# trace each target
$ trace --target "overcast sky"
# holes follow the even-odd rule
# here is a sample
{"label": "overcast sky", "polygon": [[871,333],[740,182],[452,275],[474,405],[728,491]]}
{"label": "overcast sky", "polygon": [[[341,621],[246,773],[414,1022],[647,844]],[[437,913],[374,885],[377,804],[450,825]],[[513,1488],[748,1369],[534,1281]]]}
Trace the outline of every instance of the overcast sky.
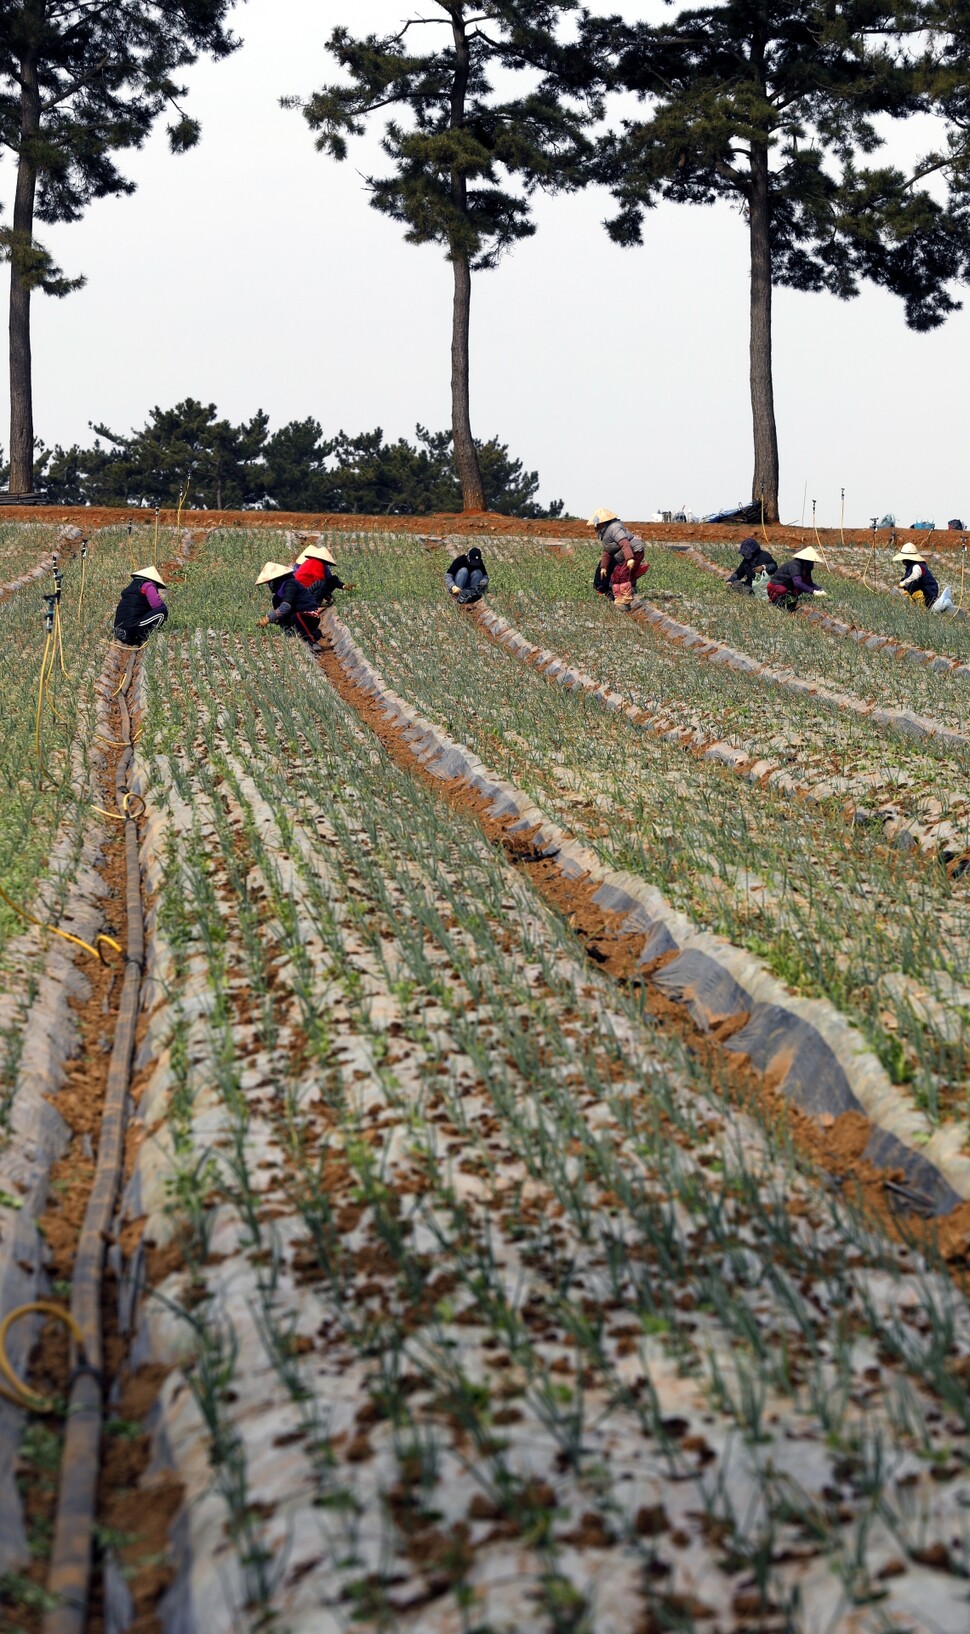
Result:
{"label": "overcast sky", "polygon": [[[360,174],[382,162],[374,143],[356,143],[343,166],[317,153],[302,115],[278,107],[281,95],[305,95],[334,75],[323,45],[334,24],[384,31],[416,12],[407,0],[247,0],[234,15],[244,46],[227,62],[193,69],[187,106],[204,124],[199,148],[173,159],[162,134],[121,162],[139,187],[134,196],[97,202],[79,224],[38,230],[66,273],[87,275],[86,289],[61,301],[34,297],[35,416],[38,435],[49,443],[90,439],[89,420],[124,432],[187,395],[213,402],[234,421],[266,409],[274,425],[313,414],[328,433],[382,427],[391,438],[449,424],[450,269],[437,248],[405,245],[400,227],[370,209]],[[731,208],[661,207],[648,219],[643,249],[620,250],[605,235],[608,195],[592,192],[537,204],[538,234],[474,282],[471,415],[477,437],[497,435],[542,478],[542,498],[561,497],[576,515],[605,504],[635,519],[684,504],[701,513],[749,496],[752,464],[747,372],[746,226]],[[854,302],[778,289],[775,298],[775,380],[781,454],[783,520],[797,521],[817,498],[819,523],[838,523],[840,488],[854,526],[891,510],[901,523],[970,515],[962,380],[970,335],[970,314],[961,311],[931,336],[910,333],[895,298],[868,288]],[[627,0],[610,8],[636,17],[659,13],[649,0]],[[13,173],[0,167],[0,197],[9,220]]]}

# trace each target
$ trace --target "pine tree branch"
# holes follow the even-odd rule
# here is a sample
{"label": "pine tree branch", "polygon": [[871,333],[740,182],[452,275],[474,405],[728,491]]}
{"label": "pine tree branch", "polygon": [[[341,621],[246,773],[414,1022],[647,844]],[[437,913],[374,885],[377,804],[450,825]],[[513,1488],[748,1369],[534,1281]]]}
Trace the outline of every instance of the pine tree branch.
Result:
{"label": "pine tree branch", "polygon": [[715,163],[715,170],[717,174],[737,191],[747,196],[749,188],[749,181],[735,168],[727,164],[724,160],[718,159]]}
{"label": "pine tree branch", "polygon": [[96,65],[85,74],[75,77],[61,93],[45,100],[41,106],[42,114],[48,113],[54,108],[66,101],[85,85],[90,83],[101,75],[112,59],[106,54]]}

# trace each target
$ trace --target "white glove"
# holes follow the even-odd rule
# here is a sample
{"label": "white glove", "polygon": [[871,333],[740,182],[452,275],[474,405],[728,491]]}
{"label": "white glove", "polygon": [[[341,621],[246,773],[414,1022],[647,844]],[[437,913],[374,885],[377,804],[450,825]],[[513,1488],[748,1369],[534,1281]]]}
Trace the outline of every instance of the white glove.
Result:
{"label": "white glove", "polygon": [[828,593],[822,589],[817,589],[814,593],[816,597],[826,598]]}
{"label": "white glove", "polygon": [[454,597],[460,595],[460,588],[456,585],[451,586],[451,593]]}

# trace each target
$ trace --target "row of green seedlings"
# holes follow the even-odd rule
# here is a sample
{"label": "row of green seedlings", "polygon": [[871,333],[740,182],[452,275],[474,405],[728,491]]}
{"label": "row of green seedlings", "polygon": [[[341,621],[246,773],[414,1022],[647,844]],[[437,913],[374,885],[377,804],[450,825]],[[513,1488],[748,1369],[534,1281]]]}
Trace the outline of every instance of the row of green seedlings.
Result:
{"label": "row of green seedlings", "polygon": [[[892,707],[914,710],[955,730],[965,730],[968,716],[963,690],[948,677],[911,666],[872,663],[872,654],[853,643],[822,635],[818,627],[780,614],[748,599],[712,593],[710,577],[675,552],[661,552],[653,557],[645,596],[656,595],[682,619],[686,616],[709,635],[752,654],[753,659],[802,676],[812,675],[833,688]],[[546,542],[521,541],[505,564],[488,551],[492,566],[489,600],[505,591],[519,593],[537,609],[550,602],[591,608],[602,603],[591,591],[589,553],[579,547],[550,547]],[[387,540],[385,558],[372,554],[361,557],[357,588],[364,599],[383,599],[396,592],[410,600],[445,601],[441,569],[447,562],[409,541]],[[764,710],[767,716],[787,715],[789,699],[782,704],[754,676],[748,682],[750,697],[765,694]],[[950,745],[927,739],[922,746],[943,760],[953,757]],[[889,755],[899,736],[876,725],[876,732],[885,738]]]}
{"label": "row of green seedlings", "polygon": [[[558,1143],[554,1143],[552,1146],[546,1145],[540,1165],[540,1171],[544,1172],[550,1162],[550,1152],[555,1150]],[[759,1390],[755,1387],[748,1390],[747,1394],[750,1401],[757,1403]],[[828,1390],[820,1388],[816,1392],[816,1399],[823,1402],[828,1399]],[[575,1187],[567,1188],[564,1200],[564,1206],[568,1205],[570,1197],[575,1198]],[[588,1231],[588,1223],[583,1215],[578,1222],[581,1228],[585,1225]],[[620,1254],[614,1257],[617,1264],[623,1251],[621,1244]],[[617,1176],[611,1175],[611,1182],[615,1185]],[[654,1308],[649,1314],[656,1318],[656,1312]],[[530,1063],[530,1069],[535,1069],[535,1063]],[[567,1129],[571,1129],[571,1125],[566,1125]],[[712,1293],[716,1293],[716,1289],[712,1289]],[[694,1189],[696,1190],[696,1176]]]}
{"label": "row of green seedlings", "polygon": [[[4,710],[0,724],[0,884],[12,899],[27,908],[62,818],[86,801],[87,777],[81,784],[71,754],[78,742],[86,744],[92,730],[94,686],[105,656],[105,603],[113,592],[112,558],[105,549],[88,562],[88,580],[80,623],[77,618],[80,565],[72,561],[64,570],[62,608],[64,674],[58,654],[48,686],[49,701],[43,711],[40,755],[36,745],[36,719],[40,674],[46,639],[44,594],[54,589],[53,580],[42,580],[0,605],[0,636],[5,656]],[[23,929],[23,922],[6,903],[0,901],[0,951],[8,938]]]}
{"label": "row of green seedlings", "polygon": [[[275,1366],[301,1410],[317,1481],[319,1502],[326,1510],[335,1510],[345,1523],[339,1539],[340,1551],[334,1565],[355,1564],[361,1513],[352,1494],[333,1486],[335,1465],[316,1400],[309,1393],[274,1305],[280,1260],[274,1251],[260,1275],[260,1296],[263,1306],[260,1328]],[[376,1333],[368,1321],[355,1326],[347,1301],[343,1275],[337,1271],[342,1247],[331,1239],[332,1223],[320,1173],[328,1151],[314,1143],[306,1148],[296,1198],[320,1254],[322,1270],[332,1278],[340,1319],[363,1356],[374,1354]],[[239,1102],[239,1086],[230,1077],[221,1076],[220,1090],[233,1118],[232,1199],[249,1227],[251,1243],[260,1265],[266,1244],[259,1221],[260,1203],[249,1184],[245,1147],[247,1107]],[[376,1214],[383,1237],[398,1240],[400,1232],[384,1181],[377,1172],[358,1117],[354,1115],[343,1130],[345,1148],[356,1167],[358,1182]],[[326,1033],[321,1039],[313,967],[299,971],[305,951],[299,925],[292,925],[294,939],[289,946],[298,976],[296,990],[302,994],[302,1012],[306,1026],[314,1029],[313,1048],[326,1083],[332,1042]],[[243,874],[235,879],[241,935],[253,984],[265,981],[265,967]],[[181,845],[182,867],[189,867],[191,883],[209,920],[217,915],[218,905],[211,897],[211,846],[188,854]],[[303,1153],[306,1133],[293,1085],[287,1084],[282,1115],[288,1147],[295,1154]],[[402,1336],[380,1331],[382,1399],[401,1362]],[[238,1512],[245,1514],[245,1493],[238,1476],[242,1454],[236,1437],[231,1460],[224,1451],[220,1463],[229,1464],[233,1479],[221,1482],[224,1498]],[[215,1444],[224,1447],[227,1439],[208,1378],[211,1369],[202,1369],[200,1401]],[[434,1436],[417,1428],[412,1439],[401,1442],[403,1461],[411,1463],[419,1451],[424,1458],[433,1451]],[[251,1600],[269,1611],[274,1581],[258,1571],[250,1584]],[[354,975],[335,924],[330,920],[330,948],[335,960],[350,977]],[[544,1581],[557,1606],[565,1593],[565,1583],[551,1569],[547,1558]],[[243,1564],[264,1569],[270,1560],[265,1550],[253,1551],[251,1539]],[[231,827],[221,835],[229,878],[237,866],[228,860],[235,852]],[[274,905],[281,917],[292,916],[293,898],[284,891]],[[223,1014],[222,1054],[229,1055],[232,1045],[230,1016]],[[224,985],[228,972],[224,961],[210,961],[211,979]],[[373,1601],[376,1585],[362,1580],[352,1591]],[[213,1176],[206,1175],[196,1215],[204,1212]],[[276,1028],[263,1026],[263,1045],[271,1051],[276,1043]],[[414,1298],[424,1273],[416,1277],[410,1267],[407,1294]],[[434,1372],[428,1376],[439,1395],[449,1380]],[[398,1414],[396,1432],[399,1442],[408,1429]],[[199,797],[195,778],[182,792]],[[510,1477],[504,1481],[513,1495],[521,1484]],[[263,866],[273,869],[273,853],[263,857]],[[210,749],[218,753],[218,734],[214,735]],[[356,998],[355,984],[351,979],[348,997]],[[256,830],[247,837],[259,843],[261,836]],[[346,1107],[338,1102],[337,1110],[347,1116]],[[189,1180],[194,1184],[196,1159]]]}
{"label": "row of green seedlings", "polygon": [[880,978],[896,972],[920,982],[939,972],[961,980],[968,929],[967,880],[950,880],[941,865],[889,851],[866,829],[846,829],[836,813],[793,805],[769,788],[744,785],[710,764],[688,762],[674,745],[633,733],[625,717],[605,713],[591,698],[553,687],[484,640],[466,620],[448,623],[449,611],[356,603],[347,622],[393,686],[530,795],[556,821],[590,845],[609,867],[631,869],[662,889],[676,907],[764,959],[776,975],[805,994],[824,996],[860,1025],[896,1082],[912,1082],[917,1098],[932,1119],[957,1111],[968,1069],[963,1033],[948,1042],[928,1025],[892,1009],[879,987]]}
{"label": "row of green seedlings", "polygon": [[[98,704],[99,678],[108,655],[105,604],[115,592],[120,534],[101,540],[88,562],[82,619],[77,618],[80,564],[73,560],[64,573],[62,616],[66,677],[57,660],[49,686],[49,704],[43,712],[41,757],[35,753],[35,735],[38,682],[44,644],[44,579],[0,608],[0,636],[10,657],[0,738],[0,885],[23,910],[56,927],[64,917],[84,851],[100,820],[91,808],[96,787],[94,763],[105,751],[104,738],[110,734],[105,703]],[[46,968],[49,938],[0,899],[0,968],[7,984],[0,1005],[0,1150],[9,1140],[11,1116],[30,1013]]]}
{"label": "row of green seedlings", "polygon": [[[889,561],[870,569],[871,589],[853,578],[844,576],[848,561],[841,551],[827,552],[819,570],[821,576],[832,575],[826,582],[837,608],[819,603],[815,609],[846,620],[856,628],[884,638],[905,653],[910,649],[924,650],[928,642],[935,653],[946,653],[951,645],[953,662],[970,661],[970,633],[964,620],[936,615],[905,598],[887,592],[896,591],[906,567]],[[737,564],[738,554],[729,547],[706,544],[686,552],[686,560],[708,574],[716,574],[726,580]],[[952,586],[954,563],[938,562],[935,567]],[[894,654],[876,646],[867,651],[890,659]]]}
{"label": "row of green seedlings", "polygon": [[[527,1067],[527,1071],[530,1077],[534,1079],[538,1076],[535,1062],[530,1062]],[[507,980],[501,984],[504,989],[508,985]],[[544,1168],[548,1166],[548,1164],[544,1164]]]}
{"label": "row of green seedlings", "polygon": [[[728,644],[759,662],[885,707],[906,709],[965,734],[970,726],[970,697],[965,684],[922,664],[901,664],[887,655],[828,632],[815,622],[782,611],[753,597],[722,595],[709,575],[673,553],[656,567],[664,587],[677,594],[676,602],[662,604],[677,620],[693,627],[710,639]],[[920,624],[919,631],[943,653],[962,660],[970,656],[970,640],[964,636],[964,623],[929,616],[932,632]],[[864,611],[843,600],[841,580],[831,582],[824,609],[838,617],[848,612],[862,624]],[[890,630],[885,619],[871,624],[878,633],[903,637],[902,632]],[[916,611],[902,606],[899,613],[917,617]],[[824,568],[819,568],[817,582],[824,583]],[[643,592],[649,602],[654,585]]]}
{"label": "row of green seedlings", "polygon": [[[677,744],[692,755],[724,764],[735,776],[770,787],[788,798],[829,804],[844,822],[881,824],[884,836],[904,849],[918,848],[962,872],[970,849],[970,794],[939,797],[939,765],[912,753],[919,776],[910,764],[866,772],[865,763],[885,760],[870,732],[862,742],[859,722],[850,733],[828,716],[833,730],[812,742],[808,705],[802,703],[804,732],[778,731],[775,723],[767,721],[761,742],[752,739],[750,697],[746,691],[730,710],[722,707],[732,694],[725,686],[719,725],[680,704],[658,703],[637,683],[649,672],[653,650],[637,640],[639,632],[623,624],[623,634],[633,637],[633,647],[617,642],[618,651],[606,651],[601,627],[586,618],[576,641],[576,615],[568,608],[565,617],[526,616],[523,630],[516,625],[494,628],[487,612],[478,619],[490,638],[508,649],[521,662],[533,665],[551,680],[593,693],[604,693],[619,674],[628,696],[609,692],[605,705],[626,715],[637,728]],[[565,671],[562,650],[590,646],[588,628],[594,632],[592,673]],[[683,664],[664,654],[667,664],[683,675]],[[725,722],[741,718],[745,730],[733,730]],[[844,738],[856,739],[858,754],[848,751]],[[720,671],[712,691],[732,673]],[[531,650],[522,648],[526,630],[532,637]],[[540,644],[555,641],[558,652]]]}
{"label": "row of green seedlings", "polygon": [[863,719],[880,731],[908,740],[915,737],[919,742],[928,742],[949,761],[964,762],[970,748],[970,735],[959,725],[954,726],[925,714],[915,714],[910,707],[884,707],[853,692],[827,686],[816,677],[797,674],[788,667],[762,663],[720,640],[706,638],[691,625],[672,620],[666,611],[641,600],[630,609],[636,622],[655,636],[687,651],[694,660],[726,665],[750,676],[756,688],[763,688],[769,695],[783,699],[791,695],[810,696],[819,709]]}
{"label": "row of green seedlings", "polygon": [[[850,792],[860,797],[863,817],[879,815],[868,808],[882,803],[891,839],[900,831],[898,843],[955,855],[961,848],[968,798],[966,790],[939,790],[939,765],[951,751],[929,739],[921,749],[898,737],[874,734],[870,723],[839,715],[820,714],[813,700],[794,695],[779,718],[775,706],[760,707],[747,676],[684,662],[682,655],[643,639],[642,630],[616,624],[599,598],[576,599],[576,566],[571,558],[531,551],[525,541],[509,585],[533,575],[529,589],[510,589],[503,597],[501,572],[493,574],[499,594],[488,598],[544,647],[551,640],[574,662],[587,663],[606,685],[620,675],[638,705],[657,716],[656,730],[687,731],[743,749],[764,767],[779,766],[784,793],[811,794],[816,788],[842,802]],[[415,599],[441,599],[440,565],[412,545],[387,541],[391,561],[383,575],[361,572],[359,589],[366,598],[385,598],[390,589]],[[541,575],[542,594],[536,597],[536,574]]]}
{"label": "row of green seedlings", "polygon": [[33,570],[38,563],[57,549],[59,529],[49,524],[8,523],[0,524],[0,587],[5,586]]}
{"label": "row of green seedlings", "polygon": [[[496,1490],[501,1493],[503,1510],[514,1520],[523,1520],[523,1507],[542,1516],[541,1537],[535,1540],[541,1545],[542,1568],[541,1577],[542,1592],[549,1603],[550,1627],[575,1627],[575,1614],[578,1598],[552,1558],[552,1537],[547,1534],[551,1519],[538,1510],[531,1483],[516,1475],[493,1447],[490,1457],[493,1466],[486,1483],[494,1503]],[[372,1153],[354,1114],[353,1126],[346,1132],[348,1147],[358,1168],[358,1179],[366,1183],[383,1239],[403,1243],[402,1230],[383,1175],[376,1175]],[[460,1369],[457,1375],[449,1351],[450,1341],[442,1333],[429,1342],[429,1355],[424,1358],[426,1378],[439,1399],[451,1400],[452,1391],[457,1392],[454,1402],[456,1412],[467,1406],[466,1398],[482,1401],[482,1389],[474,1386]],[[366,1027],[369,1011],[361,993],[336,922],[331,922],[330,952],[342,973],[351,977],[344,990],[354,1014],[354,1029]],[[412,1465],[420,1452],[421,1482],[426,1485],[429,1478],[428,1453],[435,1468],[439,1461],[434,1452],[434,1433],[419,1425],[402,1425],[399,1412],[394,1416],[397,1435],[407,1428],[408,1436],[403,1463]],[[376,1345],[371,1330],[365,1325],[355,1338],[366,1356],[378,1347],[382,1356],[382,1395],[387,1387],[387,1358],[392,1358],[392,1376],[396,1377],[403,1360],[403,1330],[394,1334],[394,1343],[389,1347],[385,1333],[380,1333],[380,1343]],[[327,1243],[323,1246],[323,1259],[341,1305],[341,1322],[346,1325],[346,1285],[337,1259],[343,1260],[340,1243],[336,1243],[330,1230]],[[408,1258],[403,1267],[402,1293],[408,1296],[402,1303],[402,1310],[411,1309],[419,1301],[428,1279],[428,1270]],[[421,1128],[421,1108],[399,1105],[397,1110]],[[371,1033],[371,1049],[380,1057],[380,1047],[385,1047],[384,1035]],[[473,1605],[469,1590],[462,1593],[460,1584],[457,1599],[467,1601],[466,1609]],[[261,858],[261,866],[267,870],[273,866],[273,852]],[[308,1190],[317,1205],[320,1192],[319,1186],[309,1186]],[[275,909],[283,913],[286,897],[277,896]],[[387,1087],[394,1085],[394,1074],[381,1074]],[[415,954],[418,942],[407,940],[407,953]],[[345,845],[354,848],[354,836],[345,832]],[[478,1432],[475,1444],[482,1443],[482,1426],[474,1419]],[[528,1374],[535,1377],[538,1369],[533,1365]],[[434,1226],[438,1226],[438,1213],[431,1217]],[[462,1208],[459,1226],[468,1210]],[[496,1440],[491,1430],[485,1440]],[[374,1595],[377,1585],[372,1585],[368,1592]],[[445,1251],[448,1243],[444,1239],[441,1245]],[[284,848],[289,848],[289,840],[284,840]],[[261,838],[261,832],[249,838]],[[428,1371],[429,1363],[433,1363],[433,1371]],[[458,1414],[464,1423],[464,1411]]]}

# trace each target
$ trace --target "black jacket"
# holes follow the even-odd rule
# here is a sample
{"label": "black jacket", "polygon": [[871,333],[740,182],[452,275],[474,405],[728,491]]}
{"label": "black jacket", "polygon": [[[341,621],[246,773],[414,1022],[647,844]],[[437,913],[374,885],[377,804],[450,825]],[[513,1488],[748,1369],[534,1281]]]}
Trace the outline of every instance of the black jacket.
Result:
{"label": "black jacket", "polygon": [[731,576],[729,582],[740,582],[752,586],[755,575],[763,568],[771,575],[776,574],[778,565],[772,555],[760,546],[754,538],[743,540],[739,548],[742,560]]}
{"label": "black jacket", "polygon": [[812,562],[799,558],[794,558],[771,573],[771,582],[781,585],[791,594],[796,595],[817,590],[812,578]]}
{"label": "black jacket", "polygon": [[453,580],[455,575],[463,568],[472,571],[477,570],[483,573],[487,579],[488,573],[479,547],[472,547],[469,551],[456,557],[445,571],[446,582]]}
{"label": "black jacket", "polygon": [[906,561],[903,565],[905,569],[904,577],[908,577],[914,566],[919,566],[922,570],[920,577],[916,583],[906,588],[906,594],[911,596],[921,590],[924,594],[927,607],[931,607],[939,595],[939,587],[937,581],[925,562]]}
{"label": "black jacket", "polygon": [[273,612],[270,616],[271,622],[286,626],[292,624],[298,614],[309,614],[315,618],[319,616],[319,604],[311,591],[299,583],[291,573],[273,588]]}
{"label": "black jacket", "polygon": [[143,590],[144,581],[134,577],[121,595],[115,612],[114,625],[129,632],[137,630],[144,620],[154,616],[157,611],[152,609]]}

